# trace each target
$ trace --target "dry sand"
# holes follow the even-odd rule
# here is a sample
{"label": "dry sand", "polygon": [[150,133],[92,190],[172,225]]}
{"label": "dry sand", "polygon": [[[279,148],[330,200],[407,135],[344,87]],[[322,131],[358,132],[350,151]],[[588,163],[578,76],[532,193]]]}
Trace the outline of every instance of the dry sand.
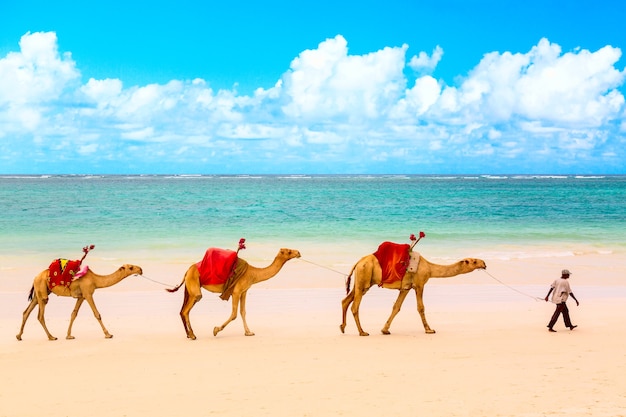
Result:
{"label": "dry sand", "polygon": [[[626,309],[625,264],[612,257],[588,256],[568,259],[515,262],[488,261],[489,273],[512,287],[506,287],[481,271],[447,280],[430,280],[425,297],[428,322],[438,333],[425,335],[416,310],[414,295],[409,296],[386,337],[379,332],[387,318],[398,292],[375,288],[367,294],[361,306],[361,320],[370,337],[359,337],[350,312],[345,335],[340,333],[343,276],[300,261],[291,261],[277,277],[248,291],[247,322],[257,336],[245,338],[240,317],[214,338],[212,328],[226,321],[231,305],[207,291],[190,316],[198,341],[187,340],[178,314],[183,293],[168,294],[157,284],[138,278],[128,278],[113,288],[98,290],[95,295],[103,320],[114,339],[106,340],[87,305],[83,306],[73,330],[76,340],[64,340],[74,299],[52,296],[46,311],[47,327],[60,340],[48,341],[33,312],[21,342],[15,340],[33,273],[29,270],[23,281],[0,288],[0,416],[304,416],[626,416]],[[542,297],[563,266],[574,271],[571,284],[582,305],[569,302],[573,322],[580,327],[571,332],[559,321],[556,333],[548,333],[545,326],[555,306],[532,297]],[[185,269],[182,265],[141,265],[148,276],[177,285]],[[179,269],[179,277],[172,278],[171,272]]]}

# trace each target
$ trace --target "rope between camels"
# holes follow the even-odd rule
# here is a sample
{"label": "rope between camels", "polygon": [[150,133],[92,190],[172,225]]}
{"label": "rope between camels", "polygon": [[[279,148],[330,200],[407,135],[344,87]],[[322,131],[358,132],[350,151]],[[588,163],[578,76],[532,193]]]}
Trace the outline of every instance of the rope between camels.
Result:
{"label": "rope between camels", "polygon": [[534,299],[536,301],[543,301],[544,299],[540,297],[533,296],[529,294],[523,292],[501,281],[485,270],[481,270],[484,272],[493,279],[502,285],[507,287],[512,290],[527,297]]}
{"label": "rope between camels", "polygon": [[138,275],[141,277],[147,280],[161,285],[167,287],[173,287],[173,285],[164,283],[150,278],[144,275]]}
{"label": "rope between camels", "polygon": [[297,258],[301,261],[320,267],[331,271],[344,276],[345,277],[349,276],[348,275],[344,273],[331,268],[314,262],[301,258]]}

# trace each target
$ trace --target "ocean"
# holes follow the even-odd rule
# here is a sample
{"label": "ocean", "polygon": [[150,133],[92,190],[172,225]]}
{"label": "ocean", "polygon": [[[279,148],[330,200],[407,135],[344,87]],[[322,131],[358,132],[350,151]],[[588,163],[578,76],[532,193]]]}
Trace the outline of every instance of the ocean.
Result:
{"label": "ocean", "polygon": [[94,243],[99,250],[157,258],[167,256],[196,259],[209,247],[236,248],[240,238],[246,238],[248,247],[278,247],[307,248],[306,258],[341,256],[352,262],[356,253],[363,255],[374,251],[382,240],[409,244],[409,234],[424,231],[427,235],[417,246],[440,258],[478,256],[505,259],[570,256],[589,254],[625,254],[626,248],[626,176],[316,176],[0,176],[0,256],[31,256],[80,258],[82,246]]}

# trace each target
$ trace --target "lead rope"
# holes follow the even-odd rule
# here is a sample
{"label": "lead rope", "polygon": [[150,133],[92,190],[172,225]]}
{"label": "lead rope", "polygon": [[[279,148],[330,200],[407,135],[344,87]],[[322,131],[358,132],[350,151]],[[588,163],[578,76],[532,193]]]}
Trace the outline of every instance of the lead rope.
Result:
{"label": "lead rope", "polygon": [[137,275],[145,279],[154,283],[156,283],[166,287],[173,287],[173,285],[164,283],[150,278],[144,275]]}
{"label": "lead rope", "polygon": [[533,299],[536,301],[544,301],[544,299],[540,297],[533,296],[524,292],[521,291],[507,284],[506,284],[492,275],[484,269],[482,271],[484,272],[493,279],[502,285],[516,292],[525,296]]}
{"label": "lead rope", "polygon": [[345,277],[349,276],[348,275],[344,273],[331,268],[314,262],[301,258],[297,258],[301,261],[320,267],[331,271],[344,276]]}

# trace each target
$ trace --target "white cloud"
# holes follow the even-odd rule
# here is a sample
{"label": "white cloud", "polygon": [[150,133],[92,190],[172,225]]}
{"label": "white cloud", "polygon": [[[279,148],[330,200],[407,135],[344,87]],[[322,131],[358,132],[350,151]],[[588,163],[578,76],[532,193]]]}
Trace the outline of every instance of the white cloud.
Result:
{"label": "white cloud", "polygon": [[441,87],[436,79],[428,75],[416,79],[415,84],[412,88],[405,91],[405,97],[398,100],[397,104],[391,113],[392,117],[397,118],[411,118],[424,114],[440,99],[441,93]]}
{"label": "white cloud", "polygon": [[41,103],[59,98],[64,89],[72,82],[80,78],[69,53],[61,57],[58,52],[56,34],[51,32],[28,33],[22,37],[19,44],[21,49],[21,53],[10,53],[4,58],[0,60],[0,104],[9,103],[14,106],[29,103]]}
{"label": "white cloud", "polygon": [[[281,171],[283,161],[292,161],[288,169],[300,169],[312,172],[319,166],[345,169],[400,170],[446,171],[454,167],[467,170],[486,166],[498,171],[512,169],[519,154],[538,158],[538,168],[562,158],[603,169],[599,155],[609,155],[611,163],[623,170],[625,163],[626,108],[622,92],[626,71],[616,68],[622,51],[609,45],[594,52],[582,49],[564,53],[558,45],[542,39],[526,53],[488,52],[456,85],[447,85],[432,75],[444,52],[439,46],[429,55],[422,51],[407,62],[407,45],[388,47],[362,55],[349,55],[347,41],[340,35],[320,43],[317,48],[301,52],[271,89],[258,88],[252,95],[242,95],[233,90],[212,90],[209,80],[193,79],[125,88],[122,79],[92,79],[81,85],[80,74],[69,54],[59,54],[55,33],[28,33],[21,38],[19,52],[11,52],[0,59],[0,155],[16,155],[14,170],[34,155],[56,152],[67,156],[76,148],[79,154],[115,160],[125,159],[159,168],[180,164],[181,169],[218,170],[231,166],[271,172]],[[405,72],[407,65],[416,74],[408,79]],[[41,160],[55,160],[44,155]]]}
{"label": "white cloud", "polygon": [[90,99],[97,103],[98,107],[106,107],[115,104],[116,99],[118,99],[122,92],[123,85],[121,80],[115,79],[96,80],[92,78],[85,85],[81,87],[81,91]]}
{"label": "white cloud", "polygon": [[146,127],[146,128],[135,130],[126,131],[121,133],[121,137],[125,139],[134,140],[144,140],[149,139],[154,137],[155,133],[153,127]]}
{"label": "white cloud", "polygon": [[400,48],[387,47],[382,50],[361,56],[348,56],[347,41],[339,35],[320,43],[317,50],[306,50],[293,60],[289,71],[282,76],[282,87],[287,103],[283,108],[286,115],[291,117],[308,119],[367,118],[378,118],[400,96],[405,84],[405,80],[402,71],[405,64],[405,53],[408,46],[404,45]]}
{"label": "white cloud", "polygon": [[423,71],[432,72],[440,61],[443,56],[443,50],[438,44],[429,57],[426,52],[422,51],[416,56],[412,57],[409,63],[409,67],[416,71],[420,72]]}
{"label": "white cloud", "polygon": [[98,150],[98,144],[92,143],[93,144],[83,145],[79,146],[77,150],[78,153],[83,156],[87,156],[95,154]]}
{"label": "white cloud", "polygon": [[460,111],[477,115],[493,122],[507,120],[512,117],[519,117],[526,120],[538,120],[548,124],[553,124],[597,127],[618,115],[624,104],[624,96],[616,89],[624,83],[625,72],[617,70],[614,66],[622,55],[619,49],[607,46],[595,52],[584,50],[562,54],[559,46],[543,39],[526,54],[488,53],[457,89],[456,102],[461,104]]}

